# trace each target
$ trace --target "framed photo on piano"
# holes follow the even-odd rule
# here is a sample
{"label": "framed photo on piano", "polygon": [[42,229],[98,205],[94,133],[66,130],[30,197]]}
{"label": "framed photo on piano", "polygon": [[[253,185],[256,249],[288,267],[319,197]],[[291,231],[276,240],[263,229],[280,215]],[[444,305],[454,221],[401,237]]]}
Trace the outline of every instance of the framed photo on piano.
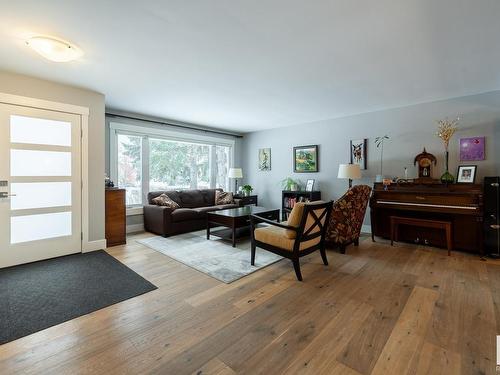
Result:
{"label": "framed photo on piano", "polygon": [[476,165],[464,165],[458,167],[457,176],[457,183],[468,183],[473,184],[475,181],[475,179],[477,167]]}

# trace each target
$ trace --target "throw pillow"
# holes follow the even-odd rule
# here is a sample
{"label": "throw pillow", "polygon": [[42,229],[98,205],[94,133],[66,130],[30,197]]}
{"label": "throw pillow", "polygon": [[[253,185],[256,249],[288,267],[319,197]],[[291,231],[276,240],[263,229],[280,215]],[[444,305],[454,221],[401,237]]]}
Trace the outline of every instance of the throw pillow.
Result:
{"label": "throw pillow", "polygon": [[153,199],[152,200],[153,203],[160,206],[163,206],[174,209],[181,207],[167,195],[163,192],[161,195]]}
{"label": "throw pillow", "polygon": [[225,192],[217,190],[215,196],[215,205],[233,204],[234,202],[233,193],[231,192]]}

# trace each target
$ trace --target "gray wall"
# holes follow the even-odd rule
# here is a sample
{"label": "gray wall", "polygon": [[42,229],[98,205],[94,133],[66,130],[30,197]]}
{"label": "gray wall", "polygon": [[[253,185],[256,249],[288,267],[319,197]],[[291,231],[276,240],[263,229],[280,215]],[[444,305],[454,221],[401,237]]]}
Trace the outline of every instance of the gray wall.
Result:
{"label": "gray wall", "polygon": [[[384,150],[384,176],[404,176],[404,167],[408,168],[409,177],[415,177],[416,171],[412,160],[424,147],[438,158],[438,164],[433,173],[433,177],[438,178],[443,172],[443,146],[440,139],[434,135],[437,129],[436,120],[460,116],[459,129],[450,144],[450,172],[455,175],[458,164],[475,164],[479,167],[476,182],[481,182],[483,175],[500,175],[500,90],[488,93],[417,105],[300,125],[250,133],[244,136],[242,154],[245,182],[253,185],[262,205],[276,207],[281,207],[281,190],[280,181],[288,176],[300,179],[304,182],[310,178],[315,179],[324,199],[337,199],[347,190],[347,181],[337,179],[338,164],[349,162],[349,143],[351,139],[367,138],[367,170],[362,171],[363,179],[354,183],[372,185],[375,175],[379,173],[379,151],[374,144],[374,137],[387,134],[391,139],[387,141]],[[292,148],[295,146],[319,144],[320,173],[293,174]],[[475,162],[459,162],[458,157],[458,139],[467,136],[486,136],[486,160]],[[272,170],[267,172],[258,171],[258,148],[270,147],[272,156]],[[366,218],[365,225],[370,222]]]}
{"label": "gray wall", "polygon": [[89,118],[89,143],[93,149],[89,157],[89,191],[91,198],[89,204],[90,221],[89,226],[89,241],[104,239],[104,143],[104,116],[105,100],[104,95],[91,91],[14,73],[0,71],[0,92],[11,94],[88,107],[90,111]]}

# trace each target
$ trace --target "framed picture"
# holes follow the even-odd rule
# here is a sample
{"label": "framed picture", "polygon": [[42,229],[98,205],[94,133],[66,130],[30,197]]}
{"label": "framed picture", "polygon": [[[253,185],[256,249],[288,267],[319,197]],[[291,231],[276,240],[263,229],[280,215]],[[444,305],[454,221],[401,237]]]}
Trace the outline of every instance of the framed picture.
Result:
{"label": "framed picture", "polygon": [[460,166],[458,167],[457,178],[457,183],[469,183],[473,184],[475,180],[476,173],[477,167],[476,165],[463,165],[465,166]]}
{"label": "framed picture", "polygon": [[314,187],[315,180],[313,179],[308,179],[307,181],[305,190],[308,192],[312,192]]}
{"label": "framed picture", "polygon": [[259,161],[258,159],[259,166],[259,170],[262,171],[270,171],[271,169],[271,148],[263,148],[259,149]]}
{"label": "framed picture", "polygon": [[471,138],[461,138],[459,142],[460,146],[460,161],[479,161],[485,159],[485,137],[473,137]]}
{"label": "framed picture", "polygon": [[361,170],[365,170],[367,167],[366,158],[367,160],[366,144],[367,146],[367,139],[360,139],[356,140],[350,140],[350,163],[359,165]]}
{"label": "framed picture", "polygon": [[319,171],[318,145],[310,145],[308,146],[298,146],[293,148],[294,160],[294,172],[299,173],[310,173]]}

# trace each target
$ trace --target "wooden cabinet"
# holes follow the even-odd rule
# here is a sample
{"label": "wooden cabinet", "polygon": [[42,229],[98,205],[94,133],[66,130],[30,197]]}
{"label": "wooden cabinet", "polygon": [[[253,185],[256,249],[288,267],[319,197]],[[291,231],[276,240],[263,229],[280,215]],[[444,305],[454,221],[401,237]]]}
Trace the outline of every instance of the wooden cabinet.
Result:
{"label": "wooden cabinet", "polygon": [[244,196],[246,195],[235,195],[234,198],[239,200],[239,204],[240,206],[253,205],[258,205],[258,196],[256,195]]}
{"label": "wooden cabinet", "polygon": [[126,243],[126,208],[125,197],[126,193],[125,189],[113,188],[109,188],[105,190],[105,235],[108,247],[124,244]]}

